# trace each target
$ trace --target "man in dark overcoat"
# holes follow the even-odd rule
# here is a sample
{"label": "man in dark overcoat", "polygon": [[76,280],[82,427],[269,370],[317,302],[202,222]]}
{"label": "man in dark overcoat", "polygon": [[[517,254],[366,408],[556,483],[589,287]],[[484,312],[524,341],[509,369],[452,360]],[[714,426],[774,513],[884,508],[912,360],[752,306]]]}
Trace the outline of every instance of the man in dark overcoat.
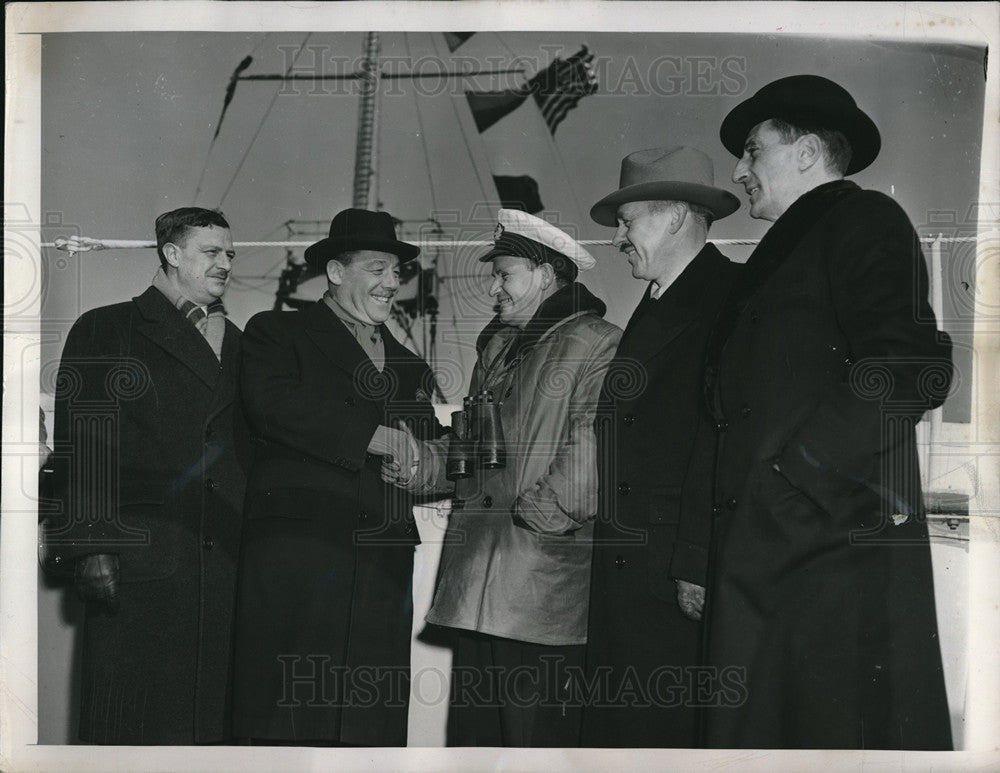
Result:
{"label": "man in dark overcoat", "polygon": [[236,642],[235,734],[262,744],[406,746],[414,547],[420,541],[412,519],[412,496],[381,481],[381,466],[390,458],[405,474],[415,460],[407,433],[398,428],[401,421],[421,440],[441,433],[431,402],[435,382],[426,362],[399,344],[384,325],[399,287],[399,264],[417,257],[419,249],[397,239],[389,214],[352,209],[341,212],[332,220],[329,237],[307,248],[305,258],[315,271],[327,277],[328,291],[320,301],[297,312],[263,311],[249,321],[243,339],[242,396],[257,444],[247,494],[245,538],[241,561]]}
{"label": "man in dark overcoat", "polygon": [[881,145],[877,127],[841,86],[819,76],[801,75],[776,80],[730,111],[721,127],[722,143],[739,159],[732,179],[746,189],[751,215],[774,223],[755,249],[723,309],[709,347],[707,395],[718,427],[718,463],[715,489],[714,556],[708,595],[708,664],[728,674],[719,707],[709,710],[706,741],[712,747],[951,749],[952,744],[937,631],[930,555],[913,427],[924,412],[944,402],[952,375],[950,339],[938,329],[928,301],[928,276],[917,236],[905,213],[891,198],[842,179],[871,165]]}
{"label": "man in dark overcoat", "polygon": [[89,310],[72,326],[64,346],[57,382],[53,465],[58,512],[44,525],[46,567],[70,573],[87,604],[82,640],[81,740],[108,745],[224,743],[229,737],[231,640],[245,473],[239,451],[250,449],[237,404],[239,329],[226,319],[221,299],[229,281],[234,252],[228,223],[220,212],[191,207],[165,213],[156,220],[157,249],[162,264],[150,288],[131,301]]}
{"label": "man in dark overcoat", "polygon": [[596,222],[617,228],[613,242],[625,255],[635,278],[651,283],[631,318],[605,380],[597,422],[599,456],[600,500],[595,534],[588,641],[588,680],[582,746],[689,747],[696,745],[696,698],[691,692],[698,659],[711,513],[711,472],[715,436],[700,396],[705,349],[713,321],[738,269],[705,239],[712,221],[729,215],[740,206],[735,196],[715,187],[712,160],[698,149],[681,147],[638,151],[623,159],[620,189],[598,202],[590,212]]}

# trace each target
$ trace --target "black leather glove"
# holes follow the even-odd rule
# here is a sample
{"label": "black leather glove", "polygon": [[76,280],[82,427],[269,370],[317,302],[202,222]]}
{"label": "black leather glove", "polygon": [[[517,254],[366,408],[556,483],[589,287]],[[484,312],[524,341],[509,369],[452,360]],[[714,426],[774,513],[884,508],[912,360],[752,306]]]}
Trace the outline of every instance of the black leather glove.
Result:
{"label": "black leather glove", "polygon": [[119,574],[119,563],[118,556],[114,554],[95,554],[82,557],[76,561],[74,580],[79,595],[84,601],[104,604],[111,613],[117,612],[119,608],[118,592]]}

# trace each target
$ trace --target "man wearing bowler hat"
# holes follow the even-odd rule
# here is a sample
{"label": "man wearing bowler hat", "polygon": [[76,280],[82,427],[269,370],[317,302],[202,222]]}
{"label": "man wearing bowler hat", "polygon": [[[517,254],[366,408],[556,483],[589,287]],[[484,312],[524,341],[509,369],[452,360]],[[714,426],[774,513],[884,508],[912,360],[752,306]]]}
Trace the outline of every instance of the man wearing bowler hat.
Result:
{"label": "man wearing bowler hat", "polygon": [[328,289],[321,301],[299,312],[263,311],[249,321],[243,341],[242,397],[257,445],[247,493],[245,542],[241,559],[237,617],[234,702],[235,736],[261,744],[406,746],[413,550],[419,540],[412,519],[411,496],[382,482],[379,471],[389,457],[403,470],[412,470],[411,441],[402,424],[418,438],[429,439],[441,433],[429,398],[435,387],[428,365],[397,342],[385,327],[399,284],[399,263],[416,258],[419,248],[398,240],[389,214],[349,208],[333,218],[329,236],[306,249],[306,262],[327,277]]}
{"label": "man wearing bowler hat", "polygon": [[706,395],[716,422],[718,455],[714,499],[714,557],[708,593],[707,633],[709,665],[739,677],[743,689],[722,691],[720,704],[707,713],[707,744],[714,747],[950,749],[952,744],[937,632],[930,558],[913,427],[925,411],[943,403],[952,377],[951,346],[927,302],[928,279],[919,241],[905,213],[891,198],[842,179],[871,165],[880,150],[880,132],[843,87],[817,75],[797,75],[772,82],[730,111],[721,126],[721,142],[738,159],[732,179],[746,189],[751,216],[774,222],[754,251],[721,312],[709,346]]}
{"label": "man wearing bowler hat", "polygon": [[600,224],[616,228],[613,242],[625,256],[634,277],[650,285],[628,324],[604,384],[596,426],[599,446],[600,504],[595,528],[588,643],[588,694],[582,741],[585,746],[690,747],[696,745],[696,709],[691,687],[698,656],[711,516],[711,469],[715,437],[701,398],[704,353],[712,322],[739,268],[706,241],[710,223],[733,213],[740,205],[735,195],[715,187],[712,161],[705,153],[687,146],[636,151],[622,160],[620,188],[594,205],[590,216]]}

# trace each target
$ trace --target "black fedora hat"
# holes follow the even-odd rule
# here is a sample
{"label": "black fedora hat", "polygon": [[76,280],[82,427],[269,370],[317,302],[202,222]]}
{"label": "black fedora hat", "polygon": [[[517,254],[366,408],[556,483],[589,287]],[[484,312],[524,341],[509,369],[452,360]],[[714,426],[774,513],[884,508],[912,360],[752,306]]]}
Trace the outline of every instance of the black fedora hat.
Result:
{"label": "black fedora hat", "polygon": [[341,211],[332,220],[329,231],[329,236],[307,247],[305,251],[305,261],[316,273],[324,273],[327,262],[348,251],[361,250],[372,250],[390,253],[399,257],[401,263],[417,257],[420,251],[418,247],[397,239],[392,218],[388,213],[351,208]]}
{"label": "black fedora hat", "polygon": [[861,171],[872,163],[880,152],[881,142],[879,131],[870,117],[859,109],[853,97],[842,87],[829,79],[815,75],[795,75],[771,82],[731,110],[722,123],[720,130],[721,141],[728,151],[738,158],[743,155],[746,138],[753,127],[769,119],[780,119],[793,124],[841,131],[852,147],[852,157],[845,173],[849,175]]}

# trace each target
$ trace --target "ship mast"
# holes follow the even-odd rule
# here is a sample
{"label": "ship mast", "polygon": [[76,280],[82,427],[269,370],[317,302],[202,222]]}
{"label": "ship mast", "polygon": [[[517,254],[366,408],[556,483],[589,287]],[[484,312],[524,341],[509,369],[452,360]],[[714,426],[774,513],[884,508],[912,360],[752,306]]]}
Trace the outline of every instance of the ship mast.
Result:
{"label": "ship mast", "polygon": [[355,157],[355,167],[353,191],[353,207],[361,209],[378,209],[377,190],[377,159],[379,80],[380,76],[379,57],[380,51],[379,34],[375,32],[367,32],[365,38],[365,52],[361,70],[358,74],[358,82],[361,93]]}

